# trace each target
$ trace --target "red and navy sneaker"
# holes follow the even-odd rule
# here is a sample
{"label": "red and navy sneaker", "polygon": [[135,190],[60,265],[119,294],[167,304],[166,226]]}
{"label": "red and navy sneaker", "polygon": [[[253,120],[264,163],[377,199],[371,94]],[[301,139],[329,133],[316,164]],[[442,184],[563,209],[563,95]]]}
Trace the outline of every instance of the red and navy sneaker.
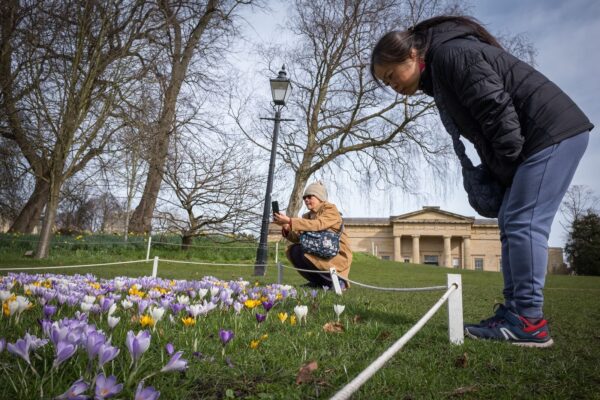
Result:
{"label": "red and navy sneaker", "polygon": [[493,309],[494,311],[494,315],[486,319],[482,320],[478,323],[468,324],[464,324],[464,329],[475,327],[488,327],[496,324],[500,322],[504,319],[504,316],[509,309],[501,303],[496,303]]}
{"label": "red and navy sneaker", "polygon": [[528,347],[539,347],[543,348],[553,346],[553,341],[550,336],[547,321],[543,319],[534,324],[530,322],[525,318],[507,309],[501,321],[492,323],[487,326],[474,326],[465,328],[465,335],[474,339],[481,339],[506,341],[516,345]]}

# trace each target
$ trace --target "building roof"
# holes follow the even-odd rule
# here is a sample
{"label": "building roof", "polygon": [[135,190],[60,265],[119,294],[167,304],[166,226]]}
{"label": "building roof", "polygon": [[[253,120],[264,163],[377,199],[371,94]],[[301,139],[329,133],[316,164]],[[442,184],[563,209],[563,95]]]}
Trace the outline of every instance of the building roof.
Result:
{"label": "building roof", "polygon": [[[345,217],[343,222],[347,225],[378,226],[390,226],[394,222],[412,222],[408,220],[411,219],[415,222],[420,221],[416,218],[420,214],[431,212],[442,215],[446,217],[450,217],[458,222],[469,222],[479,226],[491,225],[496,226],[498,224],[496,219],[477,219],[471,216],[466,216],[440,209],[438,206],[425,206],[420,210],[411,212],[395,216],[391,216],[386,218],[360,217]],[[443,219],[438,221],[443,223]]]}

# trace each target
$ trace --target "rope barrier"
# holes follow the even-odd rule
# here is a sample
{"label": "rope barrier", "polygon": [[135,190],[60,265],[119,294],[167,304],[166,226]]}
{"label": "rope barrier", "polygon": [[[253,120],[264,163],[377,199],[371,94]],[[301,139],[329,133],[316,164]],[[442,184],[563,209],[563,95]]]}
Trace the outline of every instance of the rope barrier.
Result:
{"label": "rope barrier", "polygon": [[113,262],[108,263],[88,264],[81,265],[61,266],[56,266],[34,267],[19,267],[11,268],[13,267],[4,268],[0,268],[0,271],[8,271],[31,270],[54,269],[62,269],[79,268],[100,266],[113,265],[129,264],[138,263],[145,263],[150,261],[144,260],[137,260],[133,261]]}
{"label": "rope barrier", "polygon": [[458,284],[452,284],[445,293],[423,317],[406,333],[391,346],[355,378],[349,383],[337,392],[330,400],[343,400],[347,399],[355,392],[390,359],[426,324],[453,292],[458,289]]}
{"label": "rope barrier", "polygon": [[248,267],[261,266],[267,266],[270,264],[258,264],[228,263],[206,263],[189,261],[173,260],[166,259],[160,258],[161,263],[162,262],[167,262],[183,264],[207,265],[216,266],[244,266]]}

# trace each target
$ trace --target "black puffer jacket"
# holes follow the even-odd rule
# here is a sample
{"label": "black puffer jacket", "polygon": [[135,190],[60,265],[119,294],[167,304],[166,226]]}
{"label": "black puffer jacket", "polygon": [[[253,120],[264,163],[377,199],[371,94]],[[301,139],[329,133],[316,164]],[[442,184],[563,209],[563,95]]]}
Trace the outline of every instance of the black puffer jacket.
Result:
{"label": "black puffer jacket", "polygon": [[592,129],[593,125],[576,104],[559,88],[542,74],[527,64],[501,49],[479,41],[469,27],[450,22],[445,22],[429,29],[427,50],[425,60],[426,67],[421,76],[421,89],[427,94],[435,97],[433,87],[443,90],[444,108],[464,137],[473,143],[482,161],[505,186],[510,186],[517,167],[527,157],[545,148],[577,134]]}

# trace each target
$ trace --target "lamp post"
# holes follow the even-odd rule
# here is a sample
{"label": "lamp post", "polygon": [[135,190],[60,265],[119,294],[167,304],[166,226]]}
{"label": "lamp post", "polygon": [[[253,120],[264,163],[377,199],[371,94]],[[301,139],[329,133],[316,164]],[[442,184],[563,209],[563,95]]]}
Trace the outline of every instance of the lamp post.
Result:
{"label": "lamp post", "polygon": [[268,252],[267,238],[268,236],[268,228],[271,218],[271,196],[275,163],[278,133],[279,134],[280,121],[294,121],[291,119],[281,119],[281,111],[290,95],[292,88],[290,81],[285,70],[285,66],[279,71],[277,78],[270,79],[270,83],[275,112],[275,118],[260,118],[274,121],[274,127],[269,167],[267,181],[267,185],[261,226],[259,246],[257,251],[254,275],[261,276],[265,275]]}

